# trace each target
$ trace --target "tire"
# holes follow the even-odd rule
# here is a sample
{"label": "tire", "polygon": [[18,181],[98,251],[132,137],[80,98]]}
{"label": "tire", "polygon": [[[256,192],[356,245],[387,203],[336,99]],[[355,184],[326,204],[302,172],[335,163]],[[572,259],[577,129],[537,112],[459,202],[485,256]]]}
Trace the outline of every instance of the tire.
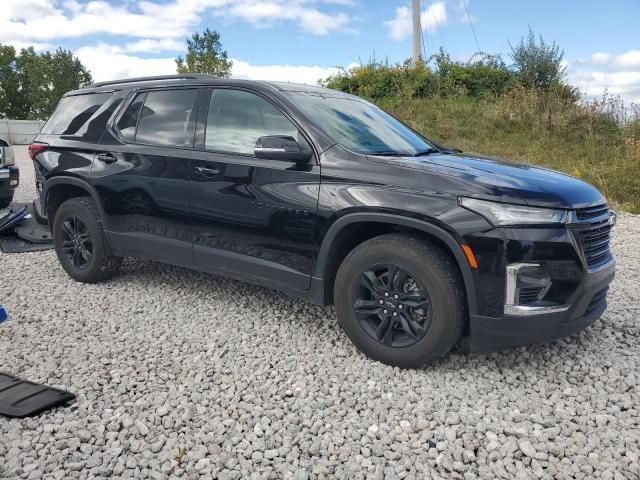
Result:
{"label": "tire", "polygon": [[[338,270],[334,286],[334,297],[338,320],[347,335],[360,350],[371,358],[390,365],[402,368],[417,368],[446,355],[461,337],[466,319],[466,299],[459,271],[450,258],[438,247],[419,238],[400,234],[387,234],[364,242],[352,250],[343,261]],[[391,276],[394,281],[389,283]]]}
{"label": "tire", "polygon": [[122,258],[110,255],[106,245],[96,206],[93,200],[88,197],[76,197],[62,203],[55,214],[52,231],[56,253],[60,263],[65,271],[75,280],[86,283],[95,283],[105,280],[115,274],[121,264]]}
{"label": "tire", "polygon": [[13,200],[13,194],[9,197],[1,198],[0,201],[0,209],[4,209],[9,207],[11,204]]}

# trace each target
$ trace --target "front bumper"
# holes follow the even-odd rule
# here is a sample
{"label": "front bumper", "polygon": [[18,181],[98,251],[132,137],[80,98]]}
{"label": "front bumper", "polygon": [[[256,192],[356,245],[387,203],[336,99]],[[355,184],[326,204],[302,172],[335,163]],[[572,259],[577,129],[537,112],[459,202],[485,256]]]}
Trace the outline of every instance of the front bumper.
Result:
{"label": "front bumper", "polygon": [[7,198],[12,196],[13,192],[19,183],[19,171],[17,167],[13,166],[6,167],[0,167],[0,199]]}
{"label": "front bumper", "polygon": [[488,352],[510,347],[551,341],[578,332],[591,324],[602,315],[607,306],[606,299],[607,290],[615,275],[615,260],[611,261],[594,271],[590,271],[584,275],[580,283],[566,303],[567,310],[547,313],[522,316],[514,315],[505,315],[499,318],[477,315],[471,315],[470,322],[470,336],[471,350],[477,352]]}

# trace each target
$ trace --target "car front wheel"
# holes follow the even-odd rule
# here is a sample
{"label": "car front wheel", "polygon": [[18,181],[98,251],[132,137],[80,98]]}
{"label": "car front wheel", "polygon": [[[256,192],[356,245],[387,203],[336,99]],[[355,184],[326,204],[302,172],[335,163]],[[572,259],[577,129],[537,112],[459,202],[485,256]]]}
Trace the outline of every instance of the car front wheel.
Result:
{"label": "car front wheel", "polygon": [[419,238],[400,234],[390,234],[374,238],[361,244],[348,254],[338,270],[334,287],[334,299],[339,322],[349,337],[358,348],[372,358],[387,364],[404,368],[415,368],[430,362],[448,353],[461,336],[466,316],[464,291],[458,270],[448,255],[435,245]]}

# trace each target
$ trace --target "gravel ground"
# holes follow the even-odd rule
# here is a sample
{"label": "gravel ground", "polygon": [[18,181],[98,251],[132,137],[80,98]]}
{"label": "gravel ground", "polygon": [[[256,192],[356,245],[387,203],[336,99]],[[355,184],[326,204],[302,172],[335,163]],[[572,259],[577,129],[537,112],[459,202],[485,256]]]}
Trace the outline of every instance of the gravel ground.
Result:
{"label": "gravel ground", "polygon": [[[128,260],[115,280],[94,286],[73,282],[60,268],[53,252],[0,255],[0,301],[7,306],[11,318],[0,327],[0,367],[4,371],[71,390],[78,396],[76,403],[28,420],[0,419],[0,477],[17,478],[249,478],[408,478],[570,478],[639,479],[640,442],[640,217],[621,213],[614,241],[619,273],[610,293],[610,306],[603,318],[581,334],[547,345],[528,347],[490,355],[452,355],[425,369],[404,371],[370,361],[356,350],[341,331],[331,308],[317,307],[262,288],[152,262]],[[23,148],[17,152],[22,178],[18,199],[28,201],[34,196],[32,168]]]}

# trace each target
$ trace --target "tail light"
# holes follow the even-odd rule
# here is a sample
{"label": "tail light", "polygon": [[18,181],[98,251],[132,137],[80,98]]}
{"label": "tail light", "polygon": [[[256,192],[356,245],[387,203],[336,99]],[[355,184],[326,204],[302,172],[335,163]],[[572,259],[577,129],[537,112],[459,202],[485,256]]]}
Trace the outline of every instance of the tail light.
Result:
{"label": "tail light", "polygon": [[36,157],[39,153],[41,153],[47,149],[49,145],[45,143],[33,143],[29,145],[28,150],[29,155],[31,159],[35,161]]}

